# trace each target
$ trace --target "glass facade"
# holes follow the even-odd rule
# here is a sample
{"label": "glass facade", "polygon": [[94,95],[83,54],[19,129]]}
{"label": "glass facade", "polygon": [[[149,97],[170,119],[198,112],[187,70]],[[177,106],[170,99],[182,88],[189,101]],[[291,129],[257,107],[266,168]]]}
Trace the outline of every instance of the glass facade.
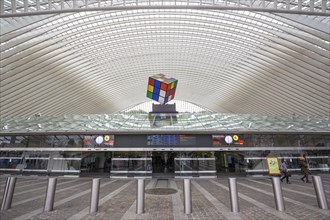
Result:
{"label": "glass facade", "polygon": [[0,121],[0,132],[4,133],[19,132],[69,132],[90,131],[94,130],[101,131],[114,131],[119,132],[132,131],[134,132],[139,131],[143,132],[154,131],[241,131],[263,132],[267,131],[272,132],[310,132],[329,131],[330,127],[328,117],[309,116],[268,116],[249,114],[236,114],[208,112],[186,113],[124,113],[110,114],[80,115],[49,116],[31,117],[27,118],[21,117],[4,119]]}
{"label": "glass facade", "polygon": [[312,172],[329,172],[330,162],[330,136],[325,133],[227,133],[209,134],[116,134],[107,133],[93,134],[89,133],[73,134],[47,134],[43,135],[39,134],[13,135],[8,134],[0,136],[0,173],[16,173],[46,175],[68,175],[93,176],[98,175],[116,177],[188,177],[213,177],[224,175],[267,175],[268,170],[266,161],[267,157],[277,157],[279,161],[287,160],[290,172],[300,172],[299,163],[299,158],[302,154],[306,154],[309,165]]}

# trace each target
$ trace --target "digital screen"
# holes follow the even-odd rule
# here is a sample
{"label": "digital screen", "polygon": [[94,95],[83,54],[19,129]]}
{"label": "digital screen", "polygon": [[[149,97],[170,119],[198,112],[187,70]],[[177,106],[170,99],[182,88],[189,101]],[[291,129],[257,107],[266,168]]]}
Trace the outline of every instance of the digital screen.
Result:
{"label": "digital screen", "polygon": [[148,135],[147,138],[147,145],[154,146],[187,146],[192,145],[192,146],[196,145],[196,138],[195,136],[185,135]]}
{"label": "digital screen", "polygon": [[225,135],[212,135],[212,140],[213,146],[220,146],[224,144],[225,144]]}
{"label": "digital screen", "polygon": [[212,145],[215,146],[231,145],[232,144],[238,145],[242,145],[244,144],[244,140],[240,136],[235,134],[233,135],[228,135],[222,134],[224,135],[212,135]]}
{"label": "digital screen", "polygon": [[179,145],[179,135],[148,135],[147,140],[147,145],[151,145],[153,146],[155,145],[164,146]]}
{"label": "digital screen", "polygon": [[195,136],[187,135],[180,135],[180,145],[196,145],[196,138]]}
{"label": "digital screen", "polygon": [[107,134],[103,135],[90,135],[84,136],[83,143],[85,148],[86,147],[113,147],[114,145],[114,135],[110,135]]}

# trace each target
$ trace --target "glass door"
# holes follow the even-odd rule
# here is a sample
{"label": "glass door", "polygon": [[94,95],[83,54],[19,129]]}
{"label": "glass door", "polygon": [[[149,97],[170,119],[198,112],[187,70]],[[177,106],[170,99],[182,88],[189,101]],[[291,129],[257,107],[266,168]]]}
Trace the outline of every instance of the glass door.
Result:
{"label": "glass door", "polygon": [[110,154],[110,152],[83,152],[81,158],[81,166],[80,171],[81,169],[81,176],[90,176],[109,177],[110,174],[109,169],[108,159]]}
{"label": "glass door", "polygon": [[177,152],[151,152],[152,156],[152,176],[155,178],[174,178],[174,161],[177,155]]}
{"label": "glass door", "polygon": [[175,177],[202,177],[215,178],[216,176],[216,168],[215,161],[214,152],[180,152],[177,158],[175,158]]}
{"label": "glass door", "polygon": [[125,177],[151,177],[152,171],[152,159],[148,152],[114,152],[113,151],[111,160],[110,177],[116,178]]}

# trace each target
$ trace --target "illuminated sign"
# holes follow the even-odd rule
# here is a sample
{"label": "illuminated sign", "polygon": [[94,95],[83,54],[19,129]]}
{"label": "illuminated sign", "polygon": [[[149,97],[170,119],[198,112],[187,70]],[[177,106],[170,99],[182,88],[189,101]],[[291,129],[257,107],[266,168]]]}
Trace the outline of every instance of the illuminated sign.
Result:
{"label": "illuminated sign", "polygon": [[245,141],[244,143],[243,135],[236,135],[238,134],[232,135],[222,134],[220,135],[212,135],[212,146],[221,146],[234,144],[235,145],[244,145]]}
{"label": "illuminated sign", "polygon": [[88,135],[84,136],[83,143],[85,148],[86,147],[113,147],[114,145],[114,135],[110,135],[106,134],[108,135]]}
{"label": "illuminated sign", "polygon": [[212,138],[213,146],[221,146],[224,141],[224,135],[212,135]]}
{"label": "illuminated sign", "polygon": [[104,136],[100,136],[96,137],[96,140],[95,140],[97,144],[102,144],[104,140],[103,137]]}
{"label": "illuminated sign", "polygon": [[181,135],[164,134],[160,135],[148,135],[147,138],[147,145],[158,146],[176,146],[174,145],[181,146],[192,146],[196,145],[196,138],[195,136],[187,135]]}
{"label": "illuminated sign", "polygon": [[229,144],[231,144],[233,142],[233,138],[231,136],[227,135],[226,137],[225,135],[225,142]]}

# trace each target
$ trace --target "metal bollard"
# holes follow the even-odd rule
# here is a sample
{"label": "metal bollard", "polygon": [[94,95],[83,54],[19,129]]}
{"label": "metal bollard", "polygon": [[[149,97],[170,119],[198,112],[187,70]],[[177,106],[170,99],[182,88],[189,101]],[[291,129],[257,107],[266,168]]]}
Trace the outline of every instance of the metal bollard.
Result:
{"label": "metal bollard", "polygon": [[6,181],[6,184],[5,189],[3,195],[2,203],[1,206],[1,210],[7,210],[11,208],[11,205],[14,192],[16,183],[16,177],[8,177]]}
{"label": "metal bollard", "polygon": [[96,179],[93,179],[92,183],[91,198],[90,213],[93,213],[98,211],[99,198],[100,184],[100,179],[98,178],[94,178]]}
{"label": "metal bollard", "polygon": [[324,209],[329,209],[329,208],[325,192],[323,186],[321,178],[321,176],[312,176],[313,182],[314,187],[317,198],[317,200],[319,208]]}
{"label": "metal bollard", "polygon": [[138,179],[137,190],[137,195],[136,212],[137,214],[141,214],[144,213],[145,199],[145,180],[143,179]]}
{"label": "metal bollard", "polygon": [[44,209],[44,212],[48,212],[53,210],[54,201],[56,188],[57,178],[49,178],[48,183],[46,194]]}
{"label": "metal bollard", "polygon": [[233,212],[239,212],[240,210],[239,211],[238,194],[236,180],[236,178],[229,178],[229,190],[230,194],[231,210]]}
{"label": "metal bollard", "polygon": [[184,179],[184,185],[183,189],[184,193],[184,210],[185,214],[189,214],[192,213],[192,203],[191,194],[190,179]]}
{"label": "metal bollard", "polygon": [[276,210],[280,211],[284,211],[285,209],[283,195],[279,177],[272,177],[272,181],[274,197],[275,197]]}

